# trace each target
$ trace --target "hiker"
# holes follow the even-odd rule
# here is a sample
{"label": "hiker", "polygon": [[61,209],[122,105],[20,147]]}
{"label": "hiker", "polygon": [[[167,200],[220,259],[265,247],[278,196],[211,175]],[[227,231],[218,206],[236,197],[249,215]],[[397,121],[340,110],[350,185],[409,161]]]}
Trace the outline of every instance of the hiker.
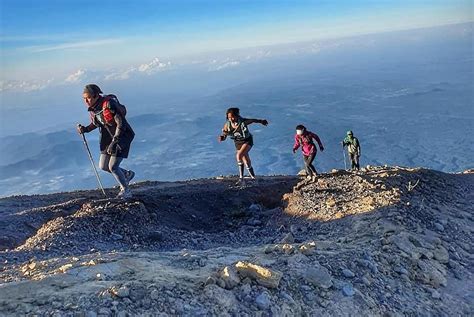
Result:
{"label": "hiker", "polygon": [[226,122],[222,130],[222,134],[218,138],[219,142],[225,141],[228,135],[234,140],[236,151],[236,158],[239,171],[239,179],[237,185],[244,185],[244,163],[251,178],[255,180],[255,174],[250,160],[249,153],[253,145],[253,137],[248,128],[248,125],[255,123],[259,123],[265,126],[268,126],[268,121],[264,119],[250,119],[241,117],[239,108],[229,108],[226,112]]}
{"label": "hiker", "polygon": [[89,84],[85,86],[83,93],[83,98],[91,117],[91,123],[87,126],[78,125],[77,129],[79,134],[88,133],[99,127],[100,135],[100,152],[99,167],[103,170],[112,174],[119,184],[120,188],[117,198],[131,198],[132,194],[129,188],[129,184],[135,175],[133,171],[120,168],[120,164],[124,158],[128,157],[131,143],[134,138],[135,134],[125,117],[126,110],[125,106],[121,105],[116,96],[112,95],[104,95],[100,88],[94,84]]}
{"label": "hiker", "polygon": [[359,161],[359,160],[361,153],[359,140],[355,137],[354,136],[352,131],[351,130],[347,132],[346,137],[342,142],[343,149],[346,145],[348,147],[348,151],[351,161],[351,170],[355,169],[360,170]]}
{"label": "hiker", "polygon": [[301,146],[305,167],[307,175],[307,180],[310,181],[315,182],[317,177],[317,171],[313,164],[317,152],[317,148],[313,140],[316,140],[321,151],[324,151],[324,147],[318,135],[310,131],[308,131],[304,125],[297,125],[296,127],[295,142],[293,148],[293,153],[296,153],[297,149]]}

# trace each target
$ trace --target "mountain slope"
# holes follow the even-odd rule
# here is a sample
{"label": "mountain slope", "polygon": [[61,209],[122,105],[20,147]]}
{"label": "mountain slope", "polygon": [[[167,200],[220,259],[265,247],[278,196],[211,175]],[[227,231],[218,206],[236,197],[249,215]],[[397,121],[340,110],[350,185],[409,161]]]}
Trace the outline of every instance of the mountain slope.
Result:
{"label": "mountain slope", "polygon": [[1,315],[30,314],[55,314],[76,316],[156,314],[197,316],[216,315],[344,315],[468,315],[474,303],[473,262],[474,174],[447,174],[431,170],[394,167],[372,167],[358,174],[341,171],[321,175],[317,183],[306,185],[293,176],[264,177],[241,188],[233,186],[233,178],[202,179],[175,183],[145,182],[133,185],[134,199],[127,202],[102,199],[97,191],[83,191],[50,195],[9,197],[0,200],[1,258],[4,265],[0,273],[0,311]]}

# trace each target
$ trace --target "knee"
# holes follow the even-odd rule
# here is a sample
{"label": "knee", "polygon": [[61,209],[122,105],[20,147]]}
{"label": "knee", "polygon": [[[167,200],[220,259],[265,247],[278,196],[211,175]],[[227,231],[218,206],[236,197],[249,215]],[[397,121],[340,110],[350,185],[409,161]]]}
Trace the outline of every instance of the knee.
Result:
{"label": "knee", "polygon": [[110,172],[110,170],[108,166],[104,164],[100,163],[99,166],[100,169],[107,172]]}
{"label": "knee", "polygon": [[242,161],[243,157],[243,155],[239,152],[237,152],[236,155],[236,160],[238,161]]}

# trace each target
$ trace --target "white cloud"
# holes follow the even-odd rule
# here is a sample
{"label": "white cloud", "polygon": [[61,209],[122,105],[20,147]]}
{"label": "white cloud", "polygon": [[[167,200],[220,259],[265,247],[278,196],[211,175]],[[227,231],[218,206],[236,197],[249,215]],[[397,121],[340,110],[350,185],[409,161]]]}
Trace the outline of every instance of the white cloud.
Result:
{"label": "white cloud", "polygon": [[124,80],[129,79],[132,74],[137,72],[137,69],[134,67],[132,67],[126,70],[115,72],[105,75],[105,80]]}
{"label": "white cloud", "polygon": [[149,74],[153,73],[162,69],[170,66],[172,64],[168,61],[169,62],[162,62],[157,58],[155,57],[150,63],[146,64],[141,64],[138,68],[138,69],[140,72],[144,72]]}
{"label": "white cloud", "polygon": [[236,60],[231,60],[227,59],[221,62],[220,62],[216,60],[213,60],[210,62],[211,66],[209,69],[209,71],[219,71],[230,67],[234,67],[240,65],[240,61]]}
{"label": "white cloud", "polygon": [[171,66],[171,61],[163,62],[159,60],[160,59],[155,57],[151,62],[142,64],[136,67],[134,66],[130,67],[126,70],[118,71],[105,75],[105,80],[124,80],[128,79],[132,76],[138,74],[143,74],[150,75],[163,70]]}
{"label": "white cloud", "polygon": [[41,90],[49,86],[53,81],[54,80],[50,79],[48,80],[40,81],[34,80],[28,81],[24,81],[10,80],[0,81],[0,92],[9,91],[14,91],[27,92]]}
{"label": "white cloud", "polygon": [[65,81],[71,83],[75,83],[85,79],[86,75],[87,75],[87,71],[82,69],[79,69],[74,73],[68,76]]}
{"label": "white cloud", "polygon": [[121,39],[103,39],[101,40],[88,41],[76,42],[64,43],[55,45],[45,46],[32,46],[28,48],[34,53],[53,51],[57,50],[78,49],[101,46],[120,43],[124,41]]}

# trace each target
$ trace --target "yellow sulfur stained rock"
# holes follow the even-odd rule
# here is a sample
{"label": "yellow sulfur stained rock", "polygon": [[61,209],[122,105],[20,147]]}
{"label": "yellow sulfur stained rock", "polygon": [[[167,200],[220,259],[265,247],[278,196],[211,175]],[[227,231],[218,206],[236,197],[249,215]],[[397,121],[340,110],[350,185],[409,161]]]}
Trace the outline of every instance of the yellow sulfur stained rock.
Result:
{"label": "yellow sulfur stained rock", "polygon": [[235,267],[242,278],[248,277],[255,280],[259,284],[266,287],[271,288],[277,288],[283,274],[281,272],[273,270],[247,262],[238,261],[235,265]]}

